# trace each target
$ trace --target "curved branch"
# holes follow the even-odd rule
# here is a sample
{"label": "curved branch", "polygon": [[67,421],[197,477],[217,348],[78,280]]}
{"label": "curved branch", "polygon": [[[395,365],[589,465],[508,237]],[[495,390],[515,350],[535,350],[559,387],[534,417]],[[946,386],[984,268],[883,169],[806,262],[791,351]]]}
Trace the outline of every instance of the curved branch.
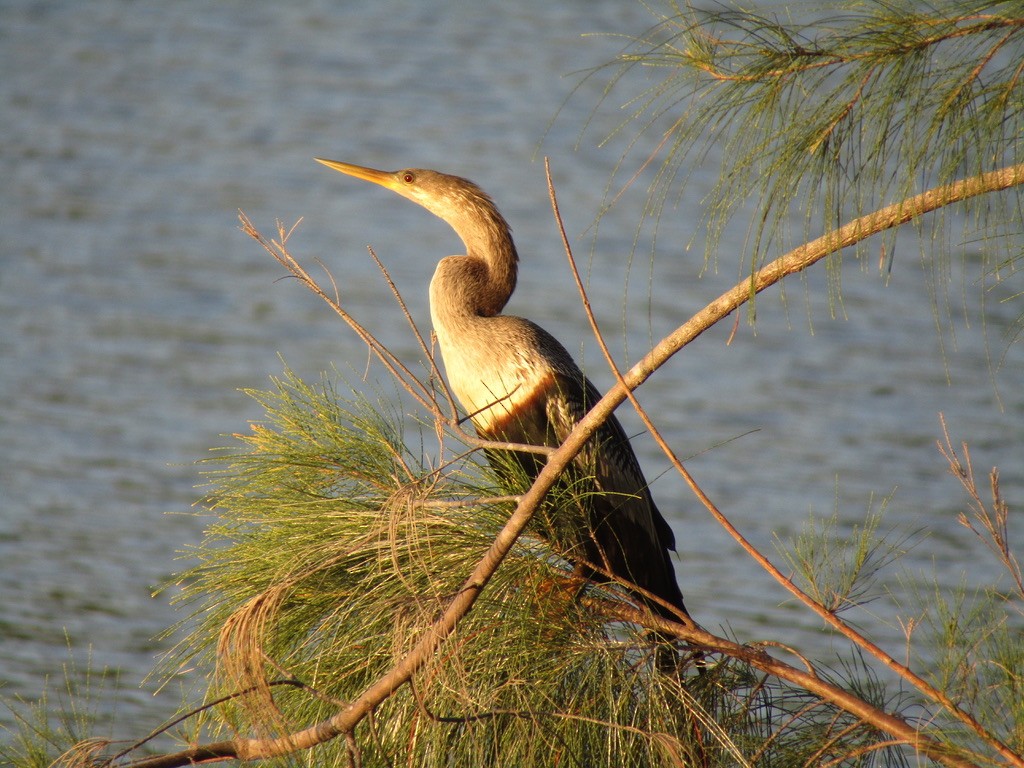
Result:
{"label": "curved branch", "polygon": [[[852,642],[866,650],[901,677],[906,679],[964,723],[1015,765],[1024,765],[1014,752],[940,691],[846,623],[804,592],[746,539],[696,483],[638,401],[610,353],[594,316],[563,227],[548,163],[545,159],[549,193],[555,218],[588,321],[619,387],[625,388],[625,394],[656,442],[691,489],[720,525],[776,580],[808,607]],[[838,230],[777,259],[754,276],[755,293],[765,289],[786,275],[806,268],[827,255],[884,230],[906,222],[936,208],[979,194],[1004,188],[1024,182],[1024,164],[937,188],[854,221]],[[892,716],[872,707],[867,721],[903,739],[907,735],[888,729]],[[855,715],[865,717],[861,712],[847,708],[851,699],[857,702],[862,710],[867,704],[846,694],[842,700],[814,691]],[[750,296],[739,296],[742,283],[718,299],[726,305],[733,301],[742,303]],[[792,682],[806,684],[787,675],[781,675]],[[899,720],[905,727],[916,733],[905,721]],[[657,363],[657,368],[668,359],[669,355]]]}
{"label": "curved branch", "polygon": [[615,407],[626,398],[625,387],[635,389],[652,375],[654,371],[685,346],[754,296],[787,276],[801,271],[827,256],[864,240],[873,235],[903,224],[939,208],[974,197],[1024,184],[1024,162],[936,187],[858,218],[777,258],[711,302],[688,321],[666,336],[642,359],[624,374],[624,384],[619,384],[606,395],[615,398]]}
{"label": "curved branch", "polygon": [[[752,297],[790,274],[801,271],[828,255],[883,231],[900,225],[938,208],[976,196],[1024,184],[1024,164],[1019,164],[937,187],[854,220],[843,226],[774,260],[745,281],[720,296],[686,323],[667,336],[627,373],[599,404],[614,394],[620,403],[627,395],[626,388],[635,389],[680,349]],[[1024,759],[988,731],[970,714],[962,710],[943,693],[811,599],[750,545],[701,490],[665,442],[661,440],[659,444],[698,497],[730,534],[778,581],[831,625],[854,642],[869,650],[887,666],[944,707],[996,750],[1012,765],[1024,767]],[[929,756],[944,762],[944,750],[934,755],[922,746],[918,746]],[[645,418],[646,425],[657,435],[652,423]]]}

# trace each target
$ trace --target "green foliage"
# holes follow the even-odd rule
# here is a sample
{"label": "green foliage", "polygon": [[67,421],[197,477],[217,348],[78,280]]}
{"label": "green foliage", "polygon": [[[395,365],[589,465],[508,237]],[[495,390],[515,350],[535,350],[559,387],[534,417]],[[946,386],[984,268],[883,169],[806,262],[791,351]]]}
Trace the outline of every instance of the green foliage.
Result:
{"label": "green foliage", "polygon": [[878,596],[875,590],[876,576],[883,572],[907,551],[907,544],[913,536],[908,534],[897,540],[878,534],[878,528],[883,518],[884,504],[879,512],[869,511],[862,525],[855,525],[849,537],[837,532],[838,512],[827,519],[810,516],[801,533],[785,546],[776,536],[776,547],[792,568],[801,587],[817,602],[830,612],[837,613],[858,605],[862,605]]}
{"label": "green foliage", "polygon": [[[480,473],[459,464],[436,472],[406,450],[399,416],[385,416],[364,399],[341,400],[327,381],[311,387],[288,372],[272,392],[251,392],[267,409],[267,421],[240,438],[241,448],[226,452],[210,476],[215,487],[207,502],[222,518],[197,554],[202,564],[183,577],[186,598],[197,606],[197,628],[180,650],[178,660],[217,653],[219,669],[211,697],[244,689],[250,693],[222,707],[227,721],[251,731],[272,733],[315,723],[368,686],[401,658],[457,591],[508,516],[509,504],[481,501]],[[690,726],[691,710],[668,704],[678,696],[679,683],[648,673],[646,640],[631,627],[613,627],[572,598],[580,588],[540,541],[529,537],[517,547],[454,637],[417,677],[415,687],[403,689],[377,711],[361,745],[368,765],[414,751],[416,764],[548,765],[559,757],[588,766],[624,754],[636,765],[660,765],[692,748],[679,738]],[[302,680],[302,687],[267,687],[270,680]]]}
{"label": "green foliage", "polygon": [[[800,241],[925,188],[1022,161],[1020,137],[1024,132],[1024,81],[1019,64],[1024,55],[1024,3],[975,0],[836,2],[766,11],[732,6],[703,9],[669,2],[648,5],[661,22],[621,53],[606,93],[640,66],[655,75],[638,94],[631,79],[626,126],[638,132],[629,147],[647,130],[660,138],[646,215],[657,220],[682,191],[690,172],[714,155],[722,164],[715,187],[701,202],[707,226],[707,253],[710,258],[727,223],[739,212],[751,222],[748,270],[757,269],[769,253],[790,246],[789,222],[804,220]],[[970,223],[989,237],[1019,233],[1019,192],[971,205]],[[919,231],[931,257],[951,238],[938,215],[931,228]],[[882,247],[882,271],[891,269],[892,237]],[[1008,264],[986,247],[986,265],[1006,269]]]}
{"label": "green foliage", "polygon": [[[282,733],[321,721],[389,670],[438,616],[506,520],[510,507],[484,485],[489,471],[459,462],[436,471],[406,449],[400,415],[384,413],[364,398],[341,399],[327,379],[312,387],[287,372],[271,392],[252,393],[267,409],[267,418],[216,461],[208,503],[221,518],[197,553],[201,565],[184,576],[185,598],[197,608],[197,627],[174,656],[179,663],[197,656],[219,664],[209,697],[247,691],[219,707],[216,721],[243,732]],[[528,535],[514,549],[456,633],[413,679],[380,707],[357,739],[364,764],[471,765],[790,765],[874,743],[879,734],[798,689],[752,673],[742,662],[722,661],[705,674],[681,679],[653,671],[651,646],[640,629],[600,614],[600,602],[629,599],[611,587],[585,587],[592,600],[578,600],[582,588],[542,538]],[[344,763],[346,744],[316,748],[318,765]]]}
{"label": "green foliage", "polygon": [[81,671],[72,658],[64,667],[63,687],[54,694],[45,688],[37,701],[32,702],[20,700],[1,702],[14,715],[17,727],[9,729],[0,728],[0,763],[21,768],[49,768],[59,761],[70,764],[74,761],[84,762],[93,754],[102,752],[110,743],[108,739],[95,736],[100,719],[89,701],[102,688],[112,682],[112,676],[95,674],[90,664]]}
{"label": "green foliage", "polygon": [[[410,451],[401,414],[358,395],[341,397],[327,378],[312,386],[287,371],[270,392],[251,392],[266,408],[266,417],[213,461],[207,505],[218,514],[206,540],[193,553],[199,564],[180,578],[184,601],[195,609],[188,635],[169,657],[165,670],[197,665],[209,670],[208,709],[198,718],[185,713],[188,742],[244,735],[281,735],[323,722],[384,675],[406,654],[456,594],[509,515],[509,501],[489,485],[489,473],[466,458],[436,469]],[[640,627],[610,618],[603,608],[630,599],[612,586],[580,585],[544,538],[527,533],[513,550],[451,638],[352,735],[316,747],[310,758],[318,765],[347,765],[356,755],[363,765],[582,765],[679,766],[905,765],[909,755],[872,726],[801,687],[762,673],[736,658],[715,658],[702,674],[669,675],[656,671],[653,647]],[[980,612],[926,594],[919,602],[936,604],[938,684],[980,715],[1011,745],[1020,746],[1022,648],[994,602]],[[875,521],[843,540],[829,525],[810,524],[794,546],[793,562],[803,564],[810,590],[838,608],[867,595],[873,575],[900,550],[877,537]],[[48,765],[64,751],[67,765],[85,765],[93,752],[116,753],[122,747],[90,739],[87,711],[72,692],[56,711],[47,700],[23,708],[21,733],[2,753],[18,768]],[[879,679],[869,663],[856,654],[820,677],[856,694],[868,706],[895,713],[917,704]],[[959,721],[941,709],[931,714],[934,736],[986,753]],[[815,552],[827,552],[835,566],[823,569]]]}
{"label": "green foliage", "polygon": [[[959,704],[973,712],[989,730],[1018,753],[1024,752],[1024,639],[1020,624],[1019,594],[1003,592],[994,586],[983,591],[971,592],[963,584],[952,596],[937,589],[925,591],[915,590],[913,603],[927,606],[913,646],[921,668],[930,670],[931,681]],[[940,712],[934,725],[948,738],[971,748],[978,748],[975,736]]]}

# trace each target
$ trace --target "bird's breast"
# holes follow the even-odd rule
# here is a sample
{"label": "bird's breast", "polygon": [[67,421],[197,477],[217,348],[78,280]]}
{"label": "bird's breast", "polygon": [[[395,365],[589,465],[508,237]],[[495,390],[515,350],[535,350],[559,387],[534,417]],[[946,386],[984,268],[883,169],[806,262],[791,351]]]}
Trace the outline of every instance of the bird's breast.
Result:
{"label": "bird's breast", "polygon": [[506,426],[525,417],[546,401],[548,395],[557,385],[555,372],[549,367],[527,359],[515,350],[493,348],[487,353],[471,355],[441,348],[451,388],[479,432],[494,435],[504,434]]}

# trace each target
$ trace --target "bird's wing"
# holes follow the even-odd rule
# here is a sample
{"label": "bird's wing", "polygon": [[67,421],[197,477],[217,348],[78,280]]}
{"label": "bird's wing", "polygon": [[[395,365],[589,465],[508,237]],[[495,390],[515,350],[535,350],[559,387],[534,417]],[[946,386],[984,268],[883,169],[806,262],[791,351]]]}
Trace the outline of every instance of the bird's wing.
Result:
{"label": "bird's wing", "polygon": [[[603,514],[641,528],[650,539],[650,543],[668,549],[675,549],[674,534],[654,503],[647,483],[628,437],[617,418],[612,414],[599,429],[594,438],[579,454],[575,463],[581,470],[594,476],[599,494],[605,499]],[[548,418],[556,444],[561,444],[571,430],[600,398],[600,394],[594,385],[579,372],[578,377],[559,376],[556,381],[562,396],[548,399]],[[609,519],[608,524],[614,528],[619,527]]]}
{"label": "bird's wing", "polygon": [[[551,535],[561,538],[557,530],[567,534],[572,546],[583,546],[583,559],[646,590],[680,609],[685,610],[668,553],[676,545],[673,532],[657,508],[632,447],[618,419],[611,415],[573,461],[564,482],[574,484],[589,477],[578,510],[563,506],[550,521]],[[544,330],[524,319],[505,320],[519,348],[530,352],[524,355],[504,354],[502,360],[522,358],[517,364],[506,369],[507,378],[524,383],[515,398],[515,408],[502,420],[492,418],[477,426],[486,436],[500,440],[553,447],[560,445],[601,396],[563,347]],[[515,453],[515,460],[534,478],[544,462],[537,454]]]}

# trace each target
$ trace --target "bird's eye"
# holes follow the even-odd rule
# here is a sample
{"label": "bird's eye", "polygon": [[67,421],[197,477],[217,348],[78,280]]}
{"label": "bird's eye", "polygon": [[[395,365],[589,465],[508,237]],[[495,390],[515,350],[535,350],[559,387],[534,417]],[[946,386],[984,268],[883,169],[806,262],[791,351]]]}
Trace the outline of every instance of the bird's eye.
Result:
{"label": "bird's eye", "polygon": [[405,183],[410,184],[415,181],[415,174],[410,171],[405,171],[402,175],[402,179]]}

